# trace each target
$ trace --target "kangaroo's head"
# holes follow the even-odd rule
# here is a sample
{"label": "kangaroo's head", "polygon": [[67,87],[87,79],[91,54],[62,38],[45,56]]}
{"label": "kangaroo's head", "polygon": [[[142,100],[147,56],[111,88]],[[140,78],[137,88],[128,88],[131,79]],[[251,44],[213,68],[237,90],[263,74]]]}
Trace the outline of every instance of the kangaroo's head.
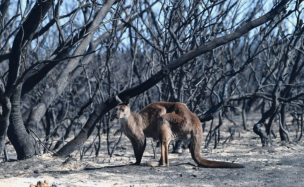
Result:
{"label": "kangaroo's head", "polygon": [[119,105],[115,108],[117,109],[116,112],[116,118],[118,119],[123,118],[127,118],[129,117],[131,113],[130,108],[126,105]]}

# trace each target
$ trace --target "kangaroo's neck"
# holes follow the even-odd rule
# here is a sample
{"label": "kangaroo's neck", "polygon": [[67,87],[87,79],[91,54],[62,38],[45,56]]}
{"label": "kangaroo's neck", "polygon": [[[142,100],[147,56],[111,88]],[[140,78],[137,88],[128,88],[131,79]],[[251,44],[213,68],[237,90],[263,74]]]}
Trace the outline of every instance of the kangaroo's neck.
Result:
{"label": "kangaroo's neck", "polygon": [[131,113],[130,115],[124,118],[119,119],[121,120],[121,125],[123,126],[127,125],[134,124],[137,126],[141,125],[142,121],[142,116],[138,113]]}

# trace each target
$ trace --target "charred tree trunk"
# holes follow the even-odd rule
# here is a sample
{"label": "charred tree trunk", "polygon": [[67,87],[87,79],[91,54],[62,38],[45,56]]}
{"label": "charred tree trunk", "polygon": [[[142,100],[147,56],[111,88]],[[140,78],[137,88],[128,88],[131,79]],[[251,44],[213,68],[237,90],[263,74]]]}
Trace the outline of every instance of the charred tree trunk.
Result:
{"label": "charred tree trunk", "polygon": [[44,141],[45,143],[44,149],[43,153],[47,153],[48,149],[46,149],[50,146],[49,145],[48,146],[50,137],[51,125],[51,112],[49,109],[45,114],[46,123],[45,132],[46,134],[45,135],[46,137]]}
{"label": "charred tree trunk", "polygon": [[21,76],[22,72],[21,72],[23,64],[21,58],[22,54],[27,52],[27,47],[31,42],[33,35],[41,22],[53,3],[51,0],[45,1],[38,0],[27,17],[17,34],[14,40],[11,52],[9,59],[9,67],[8,78],[6,88],[6,92],[11,93],[10,99],[12,108],[9,120],[10,123],[7,134],[9,139],[13,145],[17,153],[17,159],[26,159],[31,157],[35,155],[35,143],[33,139],[27,131],[24,125],[20,109],[21,96],[22,84],[23,81],[19,80]]}
{"label": "charred tree trunk", "polygon": [[281,141],[289,141],[289,137],[284,127],[286,123],[285,120],[286,110],[286,106],[284,103],[281,108],[280,115],[280,120],[279,131],[281,139]]}
{"label": "charred tree trunk", "polygon": [[4,91],[4,85],[2,84],[0,84],[0,103],[2,107],[2,113],[0,116],[0,155],[4,149],[5,145],[5,143],[7,132],[9,125],[9,118],[11,111],[11,104],[9,99],[7,96],[3,95]]}
{"label": "charred tree trunk", "polygon": [[[254,125],[253,130],[256,134],[260,136],[261,140],[262,146],[266,146],[270,145],[271,141],[270,136],[272,121],[271,119],[273,119],[277,111],[278,107],[274,102],[269,110],[262,114],[262,118],[259,121],[259,122]],[[270,118],[269,123],[267,124],[265,123],[268,118]],[[266,129],[266,133],[262,128],[264,125]]]}
{"label": "charred tree trunk", "polygon": [[246,113],[247,103],[245,99],[243,102],[242,111],[242,115],[241,113],[242,117],[243,125],[244,130],[248,130],[247,125],[246,126],[247,118]]}
{"label": "charred tree trunk", "polygon": [[30,158],[35,155],[36,151],[35,150],[35,142],[34,140],[28,132],[24,125],[22,118],[22,116],[20,110],[20,109],[20,108],[21,87],[20,86],[12,95],[10,101],[11,99],[12,108],[10,118],[10,123],[7,134],[9,139],[14,147],[17,153],[17,159],[20,160]]}

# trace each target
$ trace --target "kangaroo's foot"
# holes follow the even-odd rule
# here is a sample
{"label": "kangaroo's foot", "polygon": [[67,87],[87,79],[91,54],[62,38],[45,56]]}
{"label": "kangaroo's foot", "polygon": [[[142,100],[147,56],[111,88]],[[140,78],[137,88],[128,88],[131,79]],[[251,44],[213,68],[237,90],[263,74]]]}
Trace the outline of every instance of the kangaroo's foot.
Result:
{"label": "kangaroo's foot", "polygon": [[160,167],[168,167],[170,165],[166,164],[159,164]]}
{"label": "kangaroo's foot", "polygon": [[132,165],[137,166],[141,164],[137,162],[135,163],[131,163],[128,165]]}
{"label": "kangaroo's foot", "polygon": [[161,167],[168,167],[169,165],[170,164],[163,163],[162,164],[161,159],[158,163],[158,166]]}
{"label": "kangaroo's foot", "polygon": [[155,161],[153,162],[147,162],[146,165],[151,167],[155,167],[159,166],[159,162]]}

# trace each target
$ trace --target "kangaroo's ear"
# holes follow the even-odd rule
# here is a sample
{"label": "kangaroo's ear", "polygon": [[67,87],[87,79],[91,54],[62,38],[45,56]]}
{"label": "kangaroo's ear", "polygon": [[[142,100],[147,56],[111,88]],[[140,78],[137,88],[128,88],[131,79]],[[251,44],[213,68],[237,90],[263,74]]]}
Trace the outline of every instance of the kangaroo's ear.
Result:
{"label": "kangaroo's ear", "polygon": [[118,105],[122,105],[124,103],[122,101],[118,96],[117,94],[115,97],[115,99]]}
{"label": "kangaroo's ear", "polygon": [[130,96],[124,96],[121,100],[118,96],[117,94],[115,97],[115,98],[119,106],[120,105],[128,105],[130,100]]}

